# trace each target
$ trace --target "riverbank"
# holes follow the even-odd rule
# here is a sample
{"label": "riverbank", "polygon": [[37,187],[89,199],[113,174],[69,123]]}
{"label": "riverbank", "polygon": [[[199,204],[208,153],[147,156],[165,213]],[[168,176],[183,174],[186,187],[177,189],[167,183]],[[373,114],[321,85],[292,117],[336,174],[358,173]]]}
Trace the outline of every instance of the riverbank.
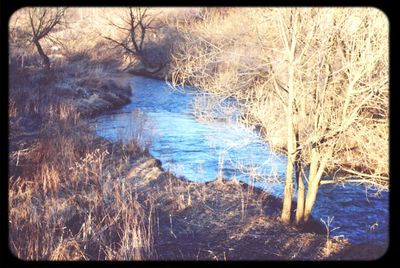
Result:
{"label": "riverbank", "polygon": [[237,181],[219,180],[207,183],[194,183],[164,171],[161,164],[133,140],[125,144],[119,142],[113,143],[96,136],[87,124],[85,119],[121,106],[130,101],[129,74],[107,73],[77,76],[64,69],[53,71],[54,76],[48,76],[40,71],[14,73],[10,85],[9,190],[10,251],[22,259],[145,260],[248,260],[339,259],[378,258],[383,251],[373,250],[374,254],[363,255],[358,251],[346,254],[351,247],[347,241],[326,237],[325,231],[319,223],[306,227],[285,226],[280,223],[279,216],[282,201],[264,192]]}
{"label": "riverbank", "polygon": [[[135,101],[118,111],[100,117],[93,122],[99,134],[112,140],[128,137],[132,133],[140,137],[155,133],[149,146],[151,152],[157,157],[163,161],[163,167],[169,168],[181,176],[187,176],[188,180],[201,182],[214,180],[217,174],[223,174],[230,178],[238,176],[245,181],[250,178],[241,173],[250,171],[241,169],[242,165],[263,166],[257,187],[266,188],[275,196],[282,197],[281,188],[275,190],[273,186],[276,175],[275,181],[284,177],[285,159],[276,167],[279,173],[275,175],[268,172],[268,168],[277,164],[277,159],[270,156],[270,151],[260,148],[256,150],[245,145],[249,142],[263,144],[261,137],[246,136],[247,132],[255,133],[243,128],[236,129],[235,124],[227,124],[220,122],[198,122],[192,112],[191,104],[194,97],[192,89],[188,88],[186,94],[180,92],[173,92],[165,82],[142,77],[136,77],[131,80],[135,89],[132,97]],[[317,219],[326,220],[327,216],[334,220],[329,229],[340,229],[331,231],[331,236],[343,237],[354,243],[369,241],[374,244],[378,243],[383,244],[387,243],[387,225],[380,220],[385,218],[387,214],[379,214],[386,206],[384,201],[376,203],[377,199],[371,196],[369,200],[365,200],[365,191],[360,187],[354,189],[352,185],[345,188],[332,186],[322,188],[319,198],[320,205],[313,211],[313,216]],[[142,135],[137,135],[137,129],[143,129],[129,119],[134,115],[138,115],[137,108],[146,119],[146,129]],[[220,164],[218,148],[230,148],[229,153],[223,154],[224,164]],[[234,141],[243,140],[244,144],[239,145]],[[374,229],[367,228],[376,222]],[[212,145],[208,142],[212,137]],[[240,146],[233,150],[232,146]],[[371,216],[370,211],[376,211]]]}

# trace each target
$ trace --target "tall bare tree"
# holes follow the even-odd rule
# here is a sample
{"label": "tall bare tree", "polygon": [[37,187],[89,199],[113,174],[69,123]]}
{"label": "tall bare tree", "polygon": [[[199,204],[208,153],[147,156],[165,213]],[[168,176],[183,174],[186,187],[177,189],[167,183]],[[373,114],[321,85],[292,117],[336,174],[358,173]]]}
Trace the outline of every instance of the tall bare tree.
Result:
{"label": "tall bare tree", "polygon": [[[338,10],[334,11],[313,9],[286,9],[277,11],[275,19],[281,42],[282,61],[279,71],[275,71],[274,78],[279,76],[277,72],[285,74],[286,94],[285,108],[287,113],[287,155],[288,159],[283,208],[281,218],[284,223],[289,223],[293,190],[293,170],[295,165],[298,170],[297,174],[298,194],[296,214],[296,223],[307,222],[314,206],[323,174],[334,166],[338,169],[341,161],[340,157],[343,152],[355,147],[349,143],[349,136],[360,136],[354,130],[354,125],[365,125],[365,109],[377,108],[376,102],[387,96],[388,88],[387,43],[387,24],[384,31],[371,21],[370,10],[361,10],[356,16],[348,10]],[[388,179],[380,174],[364,173],[352,171],[359,176],[358,181],[373,183],[379,182],[381,186],[387,185]],[[275,90],[283,91],[281,87],[275,81]],[[308,167],[307,174],[301,172],[303,165]],[[303,182],[303,175],[307,184],[307,194]],[[325,185],[329,181],[322,181]]]}
{"label": "tall bare tree", "polygon": [[[242,28],[238,27],[233,31],[227,31],[227,35],[221,35],[218,27],[206,23],[197,25],[195,30],[185,28],[182,43],[174,54],[175,67],[173,78],[183,83],[187,82],[217,94],[223,98],[231,96],[244,101],[248,115],[248,122],[262,126],[266,138],[275,148],[282,147],[287,156],[286,177],[281,218],[283,223],[291,223],[292,205],[295,183],[297,187],[296,223],[306,222],[310,217],[321,185],[340,182],[353,182],[376,186],[380,189],[388,189],[389,182],[388,169],[388,22],[384,14],[378,10],[369,8],[278,8],[270,9],[247,10],[254,19],[253,27],[243,27],[247,34],[240,35]],[[216,37],[209,30],[215,28]],[[212,22],[224,23],[213,18]],[[276,139],[280,143],[275,147]]]}
{"label": "tall bare tree", "polygon": [[29,22],[31,29],[31,42],[35,45],[38,52],[42,59],[43,65],[45,69],[50,69],[50,62],[49,58],[44,51],[40,42],[42,39],[46,38],[57,25],[60,25],[65,14],[66,8],[28,8],[28,12]]}

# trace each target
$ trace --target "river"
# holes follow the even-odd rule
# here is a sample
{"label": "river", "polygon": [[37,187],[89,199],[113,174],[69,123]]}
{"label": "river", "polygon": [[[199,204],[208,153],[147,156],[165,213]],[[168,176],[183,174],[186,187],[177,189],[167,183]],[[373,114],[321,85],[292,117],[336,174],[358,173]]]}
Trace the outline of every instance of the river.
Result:
{"label": "river", "polygon": [[[93,120],[92,124],[99,135],[113,141],[120,139],[126,141],[132,138],[138,139],[143,147],[147,147],[152,155],[161,160],[163,168],[192,181],[203,182],[213,180],[219,175],[225,178],[237,178],[281,197],[283,192],[283,183],[286,167],[286,157],[271,151],[257,132],[238,123],[235,119],[239,112],[234,113],[212,121],[199,121],[194,115],[193,103],[196,96],[204,96],[203,92],[191,87],[187,87],[176,90],[172,90],[166,82],[149,78],[136,76],[130,81],[133,91],[131,103],[115,111],[99,116]],[[312,214],[315,218],[325,220],[329,217],[334,217],[330,228],[339,227],[332,232],[330,236],[341,236],[353,243],[369,243],[385,245],[389,242],[389,195],[386,191],[379,194],[372,190],[368,190],[363,186],[352,184],[339,185],[329,184],[320,187],[315,207]]]}

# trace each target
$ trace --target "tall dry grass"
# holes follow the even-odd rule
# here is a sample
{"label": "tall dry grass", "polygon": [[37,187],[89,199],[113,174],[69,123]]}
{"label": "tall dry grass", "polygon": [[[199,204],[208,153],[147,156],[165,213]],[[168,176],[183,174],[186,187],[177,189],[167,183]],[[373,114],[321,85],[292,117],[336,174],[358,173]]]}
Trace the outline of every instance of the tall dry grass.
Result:
{"label": "tall dry grass", "polygon": [[[36,70],[39,60],[33,47],[24,37],[24,31],[29,30],[18,12],[10,21],[10,60],[12,72],[9,105],[11,151],[10,152],[9,204],[10,248],[18,258],[30,260],[70,260],[74,259],[97,260],[135,260],[146,259],[152,256],[154,213],[151,198],[145,202],[138,202],[135,188],[125,181],[123,174],[125,166],[133,156],[143,153],[135,140],[127,145],[116,144],[112,146],[94,136],[72,102],[67,102],[49,89],[54,85],[72,80],[70,87],[80,89],[78,94],[90,94],[81,85],[90,84],[94,87],[99,86],[98,82],[106,73],[129,64],[131,59],[123,57],[123,52],[105,41],[102,36],[115,34],[115,27],[110,22],[119,23],[123,17],[124,9],[71,9],[67,13],[66,27],[58,29],[42,45],[52,60],[55,71],[47,75]],[[165,15],[161,21],[166,24],[145,42],[161,42],[173,50],[170,77],[176,82],[198,86],[220,98],[204,101],[198,99],[194,105],[200,107],[206,105],[217,117],[229,107],[223,107],[221,100],[231,96],[243,102],[246,111],[242,119],[245,123],[261,126],[266,138],[275,149],[285,148],[285,112],[280,100],[281,96],[271,89],[271,66],[276,67],[282,63],[281,55],[276,49],[279,37],[269,22],[269,9],[230,9],[225,12],[205,12],[191,11],[177,20]],[[387,119],[388,98],[386,88],[377,101],[364,111],[361,121],[353,126],[343,142],[348,145],[343,151],[349,165],[364,165],[380,174],[388,173],[387,152],[388,124]],[[191,205],[193,197],[188,187],[186,194],[175,203],[180,210]],[[241,215],[245,219],[250,191],[240,193],[242,198]],[[382,20],[371,20],[376,31]],[[388,65],[384,58],[380,63],[383,71]],[[168,190],[173,198],[174,186],[170,183]],[[204,185],[202,194],[203,200],[207,194]],[[380,77],[385,74],[376,72],[376,76]],[[372,82],[363,80],[358,84]],[[357,150],[348,149],[358,145]],[[171,217],[171,232],[174,222]]]}
{"label": "tall dry grass", "polygon": [[[34,62],[30,65],[26,60],[11,66],[10,72],[9,117],[10,122],[9,149],[9,249],[20,259],[29,260],[140,260],[149,258],[152,254],[153,226],[153,214],[146,204],[142,204],[137,201],[134,187],[125,182],[124,170],[131,159],[142,155],[143,151],[135,141],[131,141],[129,147],[121,144],[111,144],[95,135],[86,120],[88,114],[82,115],[78,100],[102,93],[113,94],[111,87],[102,88],[105,80],[110,79],[109,73],[114,68],[107,65],[108,56],[96,59],[93,50],[88,52],[83,50],[92,46],[84,40],[73,45],[80,35],[63,44],[70,48],[58,66],[53,65],[52,72],[43,72]],[[22,43],[15,42],[10,54],[10,60],[19,59],[18,50],[12,50]],[[79,59],[83,52],[87,52],[90,59]],[[60,37],[71,37],[65,32],[59,31]],[[28,52],[29,57],[35,58],[34,53]],[[68,56],[74,56],[78,58],[72,61]]]}
{"label": "tall dry grass", "polygon": [[[125,184],[122,169],[117,167],[126,165],[126,159],[114,157],[122,154],[124,150],[126,155],[136,155],[141,152],[137,146],[123,147],[114,146],[111,150],[107,143],[98,141],[88,129],[83,127],[70,131],[77,125],[76,114],[73,110],[68,112],[62,104],[56,108],[50,105],[51,122],[44,125],[39,136],[28,149],[18,155],[18,164],[14,153],[11,157],[10,166],[10,174],[21,174],[10,177],[9,190],[9,238],[11,251],[19,258],[29,260],[73,260],[78,259],[89,260],[139,260],[147,258],[151,253],[152,237],[149,219],[152,217],[135,198],[133,185]],[[108,168],[111,160],[114,169]],[[67,124],[64,118],[72,118]]]}

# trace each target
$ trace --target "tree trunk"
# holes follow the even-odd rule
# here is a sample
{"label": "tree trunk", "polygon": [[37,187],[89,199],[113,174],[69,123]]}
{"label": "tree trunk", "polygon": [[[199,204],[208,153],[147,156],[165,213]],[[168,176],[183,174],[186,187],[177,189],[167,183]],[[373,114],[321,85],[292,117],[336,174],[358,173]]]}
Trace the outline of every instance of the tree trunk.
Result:
{"label": "tree trunk", "polygon": [[287,158],[286,178],[284,192],[283,206],[281,216],[281,221],[285,224],[289,224],[291,216],[291,210],[293,190],[293,178],[294,164],[296,156],[296,141],[294,129],[293,107],[294,101],[294,68],[293,64],[290,64],[289,69],[288,92],[288,98],[287,121],[287,142],[288,140],[287,147],[288,147]]}
{"label": "tree trunk", "polygon": [[[324,156],[322,160],[319,165],[318,170],[315,174],[315,168],[313,171],[313,175],[310,174],[307,194],[305,203],[304,216],[304,220],[306,223],[311,215],[312,209],[315,203],[319,187],[321,177],[322,177],[323,172],[332,152],[331,148]],[[313,158],[312,160],[314,161],[316,166],[317,166],[319,153],[316,153]],[[310,167],[310,171],[311,173],[311,169]]]}
{"label": "tree trunk", "polygon": [[298,193],[297,199],[296,218],[296,223],[297,225],[301,224],[304,220],[304,216],[305,198],[305,188],[301,172],[300,170],[297,180],[298,186],[298,190],[297,195]]}
{"label": "tree trunk", "polygon": [[293,173],[294,165],[293,156],[288,156],[288,158],[286,172],[286,178],[284,192],[283,208],[282,209],[281,219],[284,224],[288,224],[290,223],[291,213],[292,197],[293,193]]}
{"label": "tree trunk", "polygon": [[312,209],[315,203],[316,198],[319,186],[318,183],[310,183],[308,186],[307,196],[306,199],[304,211],[304,222],[306,222],[308,221],[310,216],[311,216]]}
{"label": "tree trunk", "polygon": [[[302,223],[304,219],[305,194],[305,188],[302,176],[303,171],[302,170],[301,155],[301,151],[298,151],[296,157],[295,165],[296,167],[296,171],[297,191],[297,198],[296,219],[296,224],[298,225]],[[296,135],[296,139],[297,149],[299,145],[299,134],[297,130]]]}
{"label": "tree trunk", "polygon": [[36,45],[37,50],[39,54],[42,58],[42,61],[44,66],[46,70],[50,70],[50,62],[49,58],[44,52],[40,44],[39,40],[34,40],[34,44]]}
{"label": "tree trunk", "polygon": [[[316,148],[312,148],[311,151],[311,159],[308,178],[308,185],[307,194],[305,202],[304,214],[303,219],[306,223],[311,213],[312,208],[313,204],[311,204],[310,199],[313,194],[310,192],[315,191],[315,187],[313,185],[314,180],[316,176],[318,168],[319,156],[318,152]],[[316,197],[316,192],[315,195]]]}

